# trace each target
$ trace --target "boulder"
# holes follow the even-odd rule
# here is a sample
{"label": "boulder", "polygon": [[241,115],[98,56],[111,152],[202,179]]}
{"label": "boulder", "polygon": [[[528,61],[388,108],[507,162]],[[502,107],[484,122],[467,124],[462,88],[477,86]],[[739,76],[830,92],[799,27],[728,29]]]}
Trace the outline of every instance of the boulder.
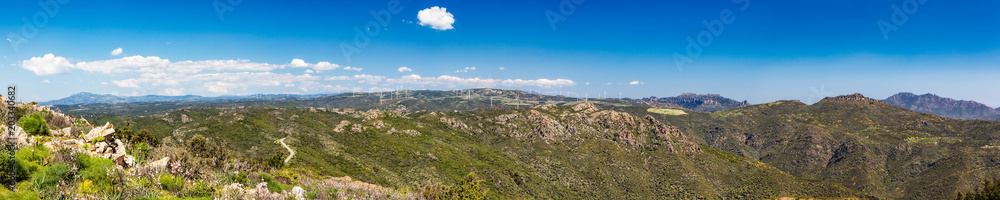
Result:
{"label": "boulder", "polygon": [[8,127],[6,126],[0,125],[0,129],[2,129],[2,135],[0,135],[0,140],[7,141],[9,141],[14,140],[18,146],[26,146],[30,144],[29,138],[26,132],[19,126],[15,125],[15,132],[12,137],[11,134],[6,131],[8,131]]}
{"label": "boulder", "polygon": [[112,135],[115,131],[112,124],[108,123],[107,122],[104,126],[96,127],[89,132],[89,133],[85,135],[84,139],[87,141],[91,141],[95,138],[100,137],[104,137],[108,135]]}
{"label": "boulder", "polygon": [[291,193],[296,200],[304,200],[306,192],[302,187],[296,186],[291,191]]}
{"label": "boulder", "polygon": [[163,158],[158,160],[150,163],[146,166],[149,168],[158,169],[166,169],[167,165],[168,166],[170,159],[169,157],[165,157]]}
{"label": "boulder", "polygon": [[121,166],[123,168],[128,168],[135,165],[135,160],[133,156],[124,154],[122,154],[118,155],[113,159],[117,165]]}
{"label": "boulder", "polygon": [[67,127],[67,128],[51,130],[52,136],[59,137],[67,137],[71,135],[71,132],[72,128]]}

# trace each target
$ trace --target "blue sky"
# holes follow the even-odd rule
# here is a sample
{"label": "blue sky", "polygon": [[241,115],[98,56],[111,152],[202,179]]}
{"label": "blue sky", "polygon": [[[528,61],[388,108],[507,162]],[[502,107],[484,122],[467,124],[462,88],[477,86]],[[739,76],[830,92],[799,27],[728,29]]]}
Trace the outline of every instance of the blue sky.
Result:
{"label": "blue sky", "polygon": [[[6,84],[16,84],[21,99],[42,101],[62,98],[78,92],[126,95],[197,95],[210,96],[264,93],[327,93],[405,89],[456,89],[484,87],[527,90],[571,96],[619,97],[675,96],[685,92],[721,94],[726,97],[760,103],[791,98],[811,103],[824,97],[858,92],[880,100],[898,92],[933,93],[958,99],[975,100],[993,107],[1000,106],[1000,95],[994,87],[1000,84],[1000,18],[995,14],[1000,2],[981,0],[920,0],[774,1],[740,0],[678,1],[517,0],[513,1],[380,0],[370,1],[259,1],[250,0],[186,1],[41,1],[8,1],[0,10],[0,37],[7,39],[0,47],[0,74]],[[700,51],[691,51],[692,40]]]}

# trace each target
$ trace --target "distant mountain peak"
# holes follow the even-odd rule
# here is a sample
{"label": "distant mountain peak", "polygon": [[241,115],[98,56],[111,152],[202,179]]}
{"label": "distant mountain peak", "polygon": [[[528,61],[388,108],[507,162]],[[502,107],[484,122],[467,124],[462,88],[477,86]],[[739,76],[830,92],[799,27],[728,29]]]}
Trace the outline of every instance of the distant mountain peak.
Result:
{"label": "distant mountain peak", "polygon": [[827,97],[820,101],[821,102],[838,102],[845,101],[858,102],[877,103],[882,102],[882,101],[866,97],[859,93],[853,93],[855,94],[846,95],[842,95],[834,97]]}
{"label": "distant mountain peak", "polygon": [[713,112],[739,108],[750,105],[747,101],[738,101],[723,97],[718,94],[706,94],[684,93],[675,97],[669,97],[659,98],[654,96],[641,99],[642,101],[646,101],[675,104],[690,110],[700,112]]}
{"label": "distant mountain peak", "polygon": [[941,97],[937,95],[928,93],[921,95],[915,95],[909,92],[901,92],[886,99],[885,102],[893,105],[918,112],[929,113],[944,117],[963,119],[973,119],[996,120],[1000,120],[1000,109],[992,108],[984,104],[973,101],[961,100],[957,100],[950,98]]}

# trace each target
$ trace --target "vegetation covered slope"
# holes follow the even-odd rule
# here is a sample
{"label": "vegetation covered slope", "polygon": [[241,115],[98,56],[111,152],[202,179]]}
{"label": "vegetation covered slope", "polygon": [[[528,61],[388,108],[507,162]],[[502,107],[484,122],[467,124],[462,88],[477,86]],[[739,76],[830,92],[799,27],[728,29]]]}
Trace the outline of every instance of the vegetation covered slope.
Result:
{"label": "vegetation covered slope", "polygon": [[461,112],[422,111],[414,112],[386,111],[347,111],[340,109],[297,108],[211,109],[178,110],[167,114],[133,118],[134,125],[148,128],[161,137],[167,145],[183,144],[197,134],[218,142],[231,153],[262,159],[285,151],[276,140],[282,139],[297,152],[289,163],[290,167],[307,169],[325,176],[348,176],[367,182],[395,188],[417,188],[427,180],[447,184],[458,184],[470,171],[484,178],[484,187],[499,198],[570,199],[664,199],[725,198],[756,199],[786,196],[843,197],[857,195],[853,191],[829,182],[798,178],[765,164],[692,142],[689,136],[651,116],[641,117],[627,113],[600,109],[589,103],[563,106],[545,105],[528,108]]}
{"label": "vegetation covered slope", "polygon": [[908,110],[856,94],[828,98],[810,106],[796,101],[782,101],[709,114],[697,113],[676,116],[660,115],[656,116],[690,134],[699,142],[755,160],[768,164],[795,176],[834,182],[851,189],[882,198],[915,199],[951,199],[959,192],[970,192],[985,178],[1000,176],[1000,151],[997,147],[997,140],[1000,135],[1000,123],[991,121],[950,119]]}

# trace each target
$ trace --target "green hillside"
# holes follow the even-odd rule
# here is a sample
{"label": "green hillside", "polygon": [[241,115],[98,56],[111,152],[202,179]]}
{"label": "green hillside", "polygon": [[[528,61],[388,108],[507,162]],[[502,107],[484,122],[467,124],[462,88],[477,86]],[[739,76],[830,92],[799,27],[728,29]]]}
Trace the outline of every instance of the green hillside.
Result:
{"label": "green hillside", "polygon": [[829,181],[863,193],[882,198],[905,199],[942,199],[953,198],[959,192],[971,192],[983,179],[997,177],[1000,173],[1000,149],[995,148],[1000,131],[1000,122],[973,120],[958,120],[910,111],[855,94],[825,99],[813,105],[808,105],[795,101],[782,101],[709,114],[697,114],[674,116],[657,115],[663,120],[694,136],[696,141],[752,159],[761,161],[798,177]]}
{"label": "green hillside", "polygon": [[182,144],[196,134],[205,136],[214,141],[224,141],[229,152],[262,159],[284,150],[276,141],[281,138],[298,153],[289,163],[290,167],[307,169],[326,176],[349,176],[362,181],[395,188],[414,188],[427,180],[456,185],[466,174],[473,172],[484,178],[486,188],[505,198],[563,199],[598,198],[602,199],[689,198],[772,198],[784,196],[843,197],[855,195],[852,191],[832,183],[794,177],[771,166],[691,142],[686,134],[651,117],[639,117],[626,113],[599,109],[590,104],[577,104],[571,107],[551,105],[517,109],[458,112],[421,111],[417,112],[320,110],[301,108],[221,109],[180,110],[167,114],[132,119],[136,126],[149,127],[169,145]]}

